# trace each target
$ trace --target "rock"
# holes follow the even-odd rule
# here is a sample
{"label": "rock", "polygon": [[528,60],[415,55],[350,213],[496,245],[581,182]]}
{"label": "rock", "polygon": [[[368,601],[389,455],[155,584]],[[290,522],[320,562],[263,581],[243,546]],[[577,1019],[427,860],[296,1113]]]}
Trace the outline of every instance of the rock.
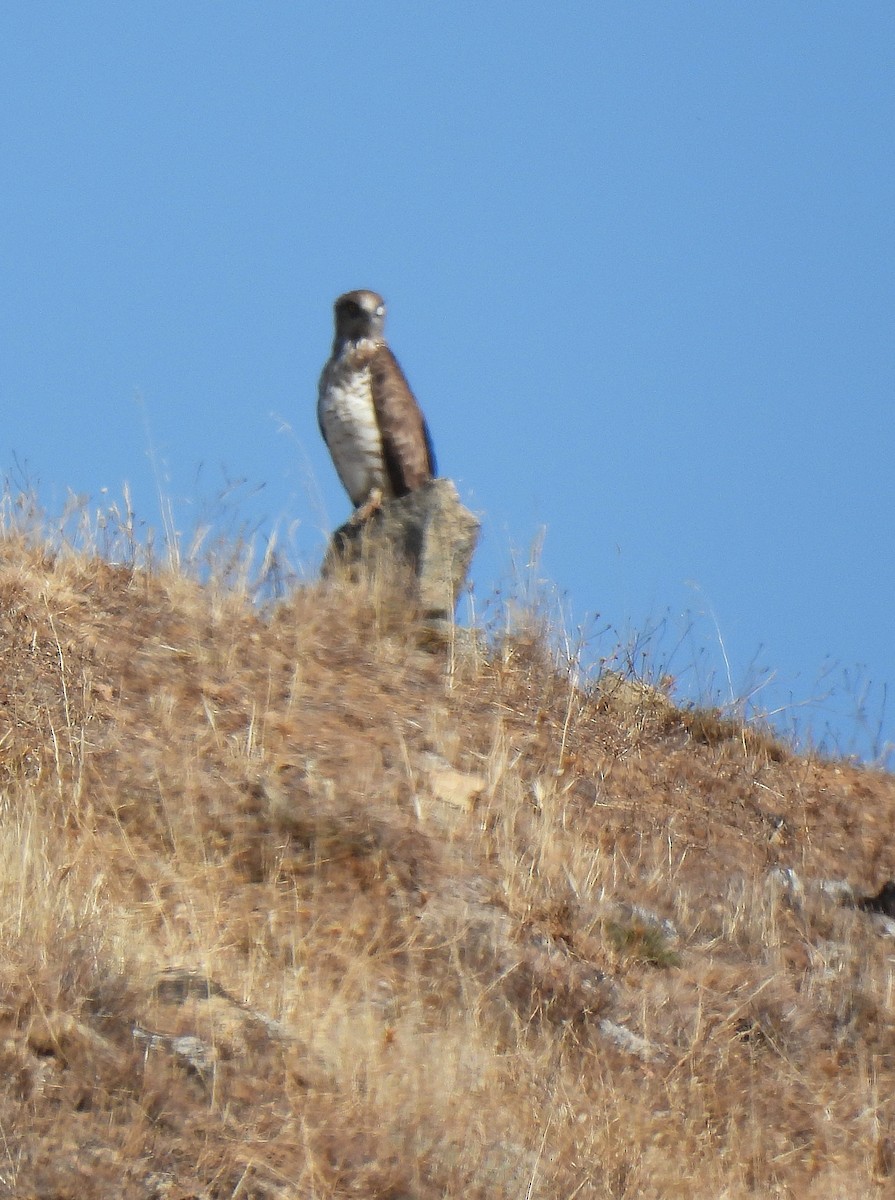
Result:
{"label": "rock", "polygon": [[117,1046],[71,1014],[56,1011],[42,1012],[34,1020],[28,1031],[27,1039],[29,1048],[35,1053],[41,1056],[53,1055],[66,1064],[76,1060],[82,1063],[102,1063],[107,1066],[118,1067],[124,1063],[124,1055]]}
{"label": "rock", "polygon": [[600,1032],[621,1050],[637,1057],[646,1062],[667,1057],[665,1050],[620,1024],[604,1018],[599,1023]]}
{"label": "rock", "polygon": [[854,902],[854,889],[846,880],[819,880],[816,885],[823,894],[840,904],[847,905]]}
{"label": "rock", "polygon": [[610,900],[598,905],[599,912],[607,919],[631,927],[641,926],[654,931],[671,944],[679,944],[680,934],[672,922],[640,904]]}
{"label": "rock", "polygon": [[768,888],[786,897],[791,904],[798,905],[804,901],[805,889],[801,880],[792,867],[777,866],[771,869],[768,874],[766,883]]}
{"label": "rock", "polygon": [[151,1051],[166,1050],[184,1067],[199,1078],[204,1084],[209,1085],[213,1082],[215,1066],[219,1056],[214,1046],[210,1043],[192,1035],[168,1035],[155,1033],[136,1024],[133,1027],[133,1036],[136,1042],[143,1045],[145,1055]]}
{"label": "rock", "polygon": [[626,675],[621,672],[607,668],[601,672],[596,685],[600,705],[626,719],[662,718],[674,708],[667,691]]}
{"label": "rock", "polygon": [[882,935],[891,938],[895,938],[895,920],[881,912],[872,913],[872,919],[878,932]]}
{"label": "rock", "polygon": [[479,535],[480,521],[462,505],[452,480],[441,478],[432,481],[403,497],[385,502],[365,522],[346,522],[332,536],[322,568],[323,577],[332,575],[338,563],[359,567],[371,576],[384,570],[400,586],[409,578],[413,600],[430,620],[450,620],[468,572]]}
{"label": "rock", "polygon": [[478,800],[487,787],[487,779],[482,775],[455,770],[446,760],[437,755],[431,753],[420,756],[420,764],[425,771],[429,789],[433,797],[442,803],[467,813],[473,812]]}
{"label": "rock", "polygon": [[275,1071],[284,1070],[303,1087],[313,1081],[321,1085],[328,1077],[322,1065],[295,1032],[265,1013],[240,1002],[219,983],[202,972],[188,968],[172,967],[161,972],[147,989],[137,1007],[131,1029],[134,1040],[142,1049],[145,1064],[150,1066],[169,1057],[210,1090],[222,1095],[240,1087],[243,1064],[250,1063],[253,1070]]}

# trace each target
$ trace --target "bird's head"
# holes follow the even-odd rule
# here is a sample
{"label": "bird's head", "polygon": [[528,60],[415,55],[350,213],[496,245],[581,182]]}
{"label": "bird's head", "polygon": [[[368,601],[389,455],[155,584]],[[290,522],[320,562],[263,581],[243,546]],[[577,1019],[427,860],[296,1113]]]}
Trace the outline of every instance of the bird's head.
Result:
{"label": "bird's head", "polygon": [[377,293],[367,290],[356,290],[341,295],[334,303],[335,333],[335,345],[338,349],[348,343],[356,343],[362,340],[380,340],[383,336],[386,308],[383,298]]}

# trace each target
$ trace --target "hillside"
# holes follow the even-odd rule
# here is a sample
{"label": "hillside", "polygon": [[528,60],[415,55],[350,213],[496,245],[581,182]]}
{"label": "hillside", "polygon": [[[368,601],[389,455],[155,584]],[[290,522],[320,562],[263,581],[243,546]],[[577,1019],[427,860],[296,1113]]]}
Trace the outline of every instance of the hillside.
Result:
{"label": "hillside", "polygon": [[655,691],[612,680],[581,690],[536,633],[431,647],[386,598],[344,580],[300,589],[267,612],[255,611],[239,588],[166,570],[137,570],[7,536],[0,566],[0,1194],[30,1200],[379,1197],[385,1200],[736,1197],[851,1198],[895,1195],[895,923],[847,902],[895,877],[895,778],[850,765],[799,757],[766,735],[706,713],[680,712]]}

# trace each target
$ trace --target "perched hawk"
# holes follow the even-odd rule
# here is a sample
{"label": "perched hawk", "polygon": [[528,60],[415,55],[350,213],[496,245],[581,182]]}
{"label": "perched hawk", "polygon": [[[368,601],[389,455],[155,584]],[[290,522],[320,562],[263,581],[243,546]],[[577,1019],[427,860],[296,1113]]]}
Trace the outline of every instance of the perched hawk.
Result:
{"label": "perched hawk", "polygon": [[428,426],[401,369],[384,338],[385,305],[381,296],[369,290],[356,290],[340,296],[334,304],[335,336],[332,353],[319,380],[318,421],[338,474],[355,507],[357,518],[367,517],[387,498],[404,496],[433,478],[437,470]]}

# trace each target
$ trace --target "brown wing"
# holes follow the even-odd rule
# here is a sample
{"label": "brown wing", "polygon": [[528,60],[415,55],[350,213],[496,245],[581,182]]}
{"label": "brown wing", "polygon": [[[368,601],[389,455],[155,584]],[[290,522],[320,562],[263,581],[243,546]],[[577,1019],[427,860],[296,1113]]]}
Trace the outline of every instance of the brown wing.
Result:
{"label": "brown wing", "polygon": [[436,473],[436,463],[430,435],[425,419],[412,393],[399,364],[387,346],[379,346],[371,361],[371,383],[373,403],[380,431],[386,468],[395,496],[402,496],[428,482]]}

